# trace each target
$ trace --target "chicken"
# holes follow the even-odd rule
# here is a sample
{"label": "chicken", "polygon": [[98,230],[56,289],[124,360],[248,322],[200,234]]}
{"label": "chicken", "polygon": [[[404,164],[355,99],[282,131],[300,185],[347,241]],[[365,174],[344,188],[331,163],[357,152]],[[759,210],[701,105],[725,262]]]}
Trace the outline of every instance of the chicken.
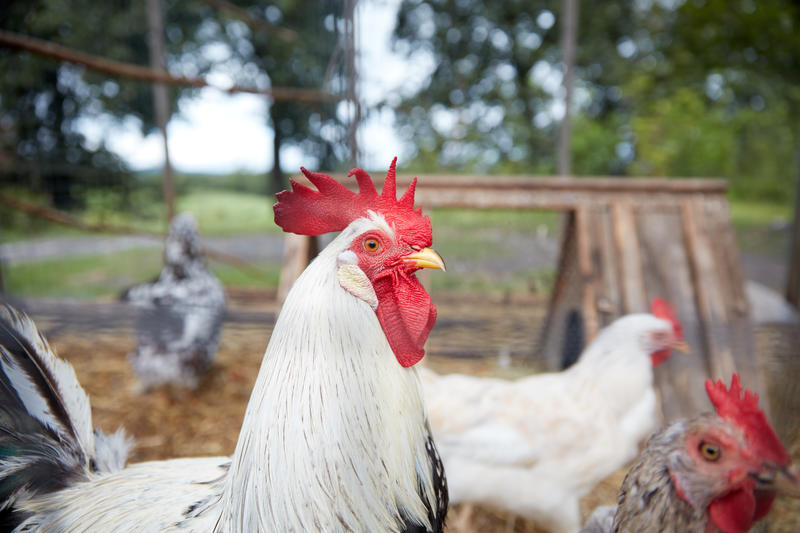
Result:
{"label": "chicken", "polygon": [[669,358],[671,347],[684,347],[681,327],[669,305],[656,299],[651,314],[631,314],[617,320],[602,330],[573,366],[563,372],[532,375],[515,381],[460,375],[439,376],[427,369],[423,371],[423,385],[433,431],[447,472],[452,502],[482,503],[510,511],[533,521],[550,531],[562,533],[579,531],[580,525],[579,500],[604,478],[636,457],[639,443],[658,427],[657,404],[653,383],[653,367]]}
{"label": "chicken", "polygon": [[172,220],[165,246],[165,267],[156,281],[132,287],[125,292],[124,299],[140,307],[137,323],[137,347],[128,358],[144,389],[163,384],[174,384],[195,389],[199,379],[211,366],[218,347],[220,333],[226,306],[225,290],[220,282],[205,266],[197,232],[197,222],[190,213],[182,213]]}
{"label": "chicken", "polygon": [[606,507],[597,509],[581,532],[588,533],[625,532],[702,533],[719,530],[725,533],[744,533],[768,513],[778,490],[784,490],[793,495],[798,496],[797,470],[792,465],[788,454],[758,404],[758,396],[748,390],[742,391],[738,375],[734,373],[729,390],[722,381],[706,381],[706,390],[717,412],[704,414],[692,419],[678,421],[652,436],[637,463],[630,469],[623,482],[616,509]]}
{"label": "chicken", "polygon": [[288,294],[270,339],[232,457],[193,458],[135,464],[111,473],[93,469],[88,401],[67,364],[57,360],[28,319],[6,308],[2,328],[8,333],[0,351],[5,395],[17,402],[0,420],[0,509],[5,530],[53,532],[78,531],[150,532],[159,531],[227,532],[441,532],[448,502],[444,473],[425,416],[420,382],[415,365],[424,355],[423,346],[436,318],[436,309],[414,273],[421,268],[445,269],[441,257],[431,249],[432,233],[429,219],[413,208],[415,181],[398,202],[395,195],[395,159],[379,196],[365,171],[354,169],[360,192],[353,193],[328,176],[302,170],[319,191],[293,183],[293,190],[281,193],[275,208],[275,221],[286,231],[309,235],[343,230],[303,272]]}

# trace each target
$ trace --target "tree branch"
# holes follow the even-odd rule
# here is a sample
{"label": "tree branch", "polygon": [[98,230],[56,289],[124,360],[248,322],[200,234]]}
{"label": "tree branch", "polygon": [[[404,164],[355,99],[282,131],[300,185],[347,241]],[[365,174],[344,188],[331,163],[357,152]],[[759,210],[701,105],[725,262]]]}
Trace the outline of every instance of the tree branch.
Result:
{"label": "tree branch", "polygon": [[276,101],[295,101],[311,103],[339,101],[339,97],[329,92],[314,89],[275,87],[268,89],[262,89],[251,87],[233,86],[229,88],[222,88],[211,84],[203,78],[178,76],[137,65],[108,59],[77,51],[52,42],[0,29],[0,46],[22,49],[45,57],[82,65],[89,69],[116,76],[151,82],[157,82],[186,87],[213,87],[228,93],[245,93],[265,95]]}

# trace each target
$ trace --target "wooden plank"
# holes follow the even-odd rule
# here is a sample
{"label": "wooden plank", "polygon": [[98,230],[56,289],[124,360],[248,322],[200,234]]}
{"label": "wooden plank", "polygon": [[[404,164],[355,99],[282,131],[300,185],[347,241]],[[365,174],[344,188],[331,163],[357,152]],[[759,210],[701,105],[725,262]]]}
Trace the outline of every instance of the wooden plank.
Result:
{"label": "wooden plank", "polygon": [[575,210],[575,237],[578,268],[580,274],[581,294],[581,308],[583,315],[587,343],[592,341],[599,331],[599,319],[596,304],[596,295],[594,271],[592,266],[591,249],[592,245],[591,236],[589,231],[592,215],[589,209],[581,207]]}
{"label": "wooden plank", "polygon": [[540,338],[538,351],[546,369],[552,371],[560,370],[562,365],[562,356],[564,323],[572,306],[579,307],[579,302],[574,302],[572,294],[579,283],[574,266],[576,262],[575,257],[575,219],[574,212],[569,212],[563,219],[561,235],[561,241],[556,278],[550,297],[547,314]]}
{"label": "wooden plank", "polygon": [[[664,192],[671,194],[725,194],[728,181],[720,179],[678,179],[626,177],[548,177],[528,175],[488,176],[484,175],[410,174],[398,174],[396,180],[398,191],[408,186],[414,177],[418,178],[417,191],[425,189],[456,189],[503,190],[570,191],[615,192],[624,193],[639,192],[645,194]],[[355,178],[339,173],[332,173],[332,177],[349,188],[357,189]],[[310,182],[300,173],[292,178],[298,183],[309,186]],[[376,171],[371,173],[376,183],[382,181],[385,171]]]}
{"label": "wooden plank", "polygon": [[613,202],[611,207],[614,241],[618,259],[616,263],[622,296],[622,304],[621,314],[647,311],[648,307],[645,292],[640,253],[639,241],[635,226],[633,209],[630,203],[626,201]]}
{"label": "wooden plank", "polygon": [[702,202],[697,199],[686,199],[681,206],[685,241],[694,288],[695,301],[702,324],[711,378],[728,380],[737,369],[730,344],[728,329],[728,318],[723,300],[724,290],[721,281],[721,273],[715,260],[710,241],[711,237]]}
{"label": "wooden plank", "polygon": [[614,240],[611,210],[607,208],[592,210],[592,220],[590,225],[592,266],[595,275],[596,305],[599,317],[600,328],[605,327],[622,314],[622,303],[618,264],[619,260]]}
{"label": "wooden plank", "polygon": [[[676,195],[687,195],[701,193],[722,195],[725,191],[725,182],[720,180],[677,180],[626,178],[558,178],[496,177],[425,175],[419,179],[416,191],[417,206],[430,207],[470,208],[485,209],[545,209],[561,211],[568,211],[580,205],[596,206],[611,203],[623,195],[640,204],[665,207],[674,206]],[[354,178],[337,175],[335,177],[352,190],[358,189]],[[410,184],[411,176],[398,177],[397,187],[400,192]],[[304,176],[296,176],[294,181],[307,186],[311,185]]]}
{"label": "wooden plank", "polygon": [[[753,325],[750,319],[748,302],[745,289],[745,281],[740,262],[738,249],[730,219],[727,201],[724,197],[715,197],[697,198],[693,200],[695,211],[703,213],[706,230],[703,234],[707,237],[709,249],[714,260],[714,275],[717,293],[716,297],[721,300],[720,306],[724,312],[720,324],[715,324],[712,330],[714,341],[723,346],[722,354],[729,353],[734,367],[748,387],[764,396],[767,390],[764,373],[755,355],[755,342]],[[731,375],[722,374],[718,376],[728,380]],[[719,372],[731,371],[730,368],[720,368]]]}
{"label": "wooden plank", "polygon": [[[794,216],[789,258],[788,259],[788,275],[786,293],[787,300],[796,307],[800,308],[800,175],[796,178],[795,191],[795,199]],[[797,164],[796,168],[800,168],[800,151],[797,152]]]}
{"label": "wooden plank", "polygon": [[729,301],[732,306],[729,312],[740,316],[749,314],[749,303],[745,288],[745,277],[741,265],[741,260],[738,246],[732,224],[727,199],[723,196],[703,196],[703,206],[709,226],[709,235],[713,235],[716,245],[712,247],[717,262],[725,277],[725,290]]}
{"label": "wooden plank", "polygon": [[662,410],[665,420],[672,420],[679,417],[693,415],[708,408],[708,401],[704,389],[704,382],[709,372],[702,329],[694,301],[693,288],[683,237],[680,210],[675,205],[672,210],[655,212],[644,209],[636,211],[634,225],[637,229],[646,299],[648,303],[658,297],[664,298],[673,305],[683,326],[684,336],[692,351],[691,355],[675,354],[655,370],[655,381],[659,390]]}
{"label": "wooden plank", "polygon": [[278,291],[277,297],[280,302],[284,301],[291,287],[318,251],[317,238],[289,233],[285,233],[285,244]]}

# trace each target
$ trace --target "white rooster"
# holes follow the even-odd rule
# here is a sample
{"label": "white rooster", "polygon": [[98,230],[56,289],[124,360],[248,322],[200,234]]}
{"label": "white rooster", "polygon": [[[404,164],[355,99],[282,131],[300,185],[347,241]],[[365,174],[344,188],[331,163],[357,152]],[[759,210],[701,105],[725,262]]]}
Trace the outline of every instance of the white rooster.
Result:
{"label": "white rooster", "polygon": [[49,532],[90,531],[127,532],[185,531],[202,532],[442,532],[448,499],[444,475],[425,416],[420,383],[414,364],[422,358],[424,343],[435,321],[437,311],[413,272],[421,268],[444,269],[442,259],[431,249],[432,233],[429,219],[413,208],[415,181],[398,202],[395,193],[395,158],[379,196],[365,171],[354,169],[360,192],[353,193],[328,176],[302,170],[319,191],[292,183],[293,190],[281,193],[275,208],[275,222],[287,231],[310,235],[342,230],[338,237],[310,264],[289,293],[274,329],[246,413],[233,457],[180,459],[136,464],[111,472],[98,468],[88,401],[69,366],[56,358],[30,320],[7,307],[0,311],[0,400],[0,530]]}
{"label": "white rooster", "polygon": [[[451,503],[484,503],[531,519],[551,532],[566,533],[577,531],[580,526],[579,500],[604,478],[636,457],[639,443],[658,426],[656,394],[653,387],[653,367],[669,358],[671,347],[684,348],[682,329],[671,308],[661,300],[655,300],[651,314],[631,314],[617,320],[602,330],[573,366],[562,372],[538,374],[513,381],[453,374],[440,376],[427,369],[422,370],[423,384],[432,428],[447,472]],[[466,522],[472,508],[468,504],[458,522]]]}

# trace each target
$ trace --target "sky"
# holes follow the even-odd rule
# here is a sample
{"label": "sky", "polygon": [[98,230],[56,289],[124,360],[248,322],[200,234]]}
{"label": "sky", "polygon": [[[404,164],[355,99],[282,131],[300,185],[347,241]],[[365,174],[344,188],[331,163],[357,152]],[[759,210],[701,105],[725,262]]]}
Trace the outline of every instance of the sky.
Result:
{"label": "sky", "polygon": [[[198,97],[179,101],[179,114],[174,114],[168,126],[169,153],[173,167],[182,172],[193,173],[264,172],[272,166],[272,133],[266,124],[266,101],[262,96],[248,94],[230,95],[211,87],[200,90]],[[367,109],[392,91],[400,91],[419,84],[433,68],[432,59],[417,57],[413,63],[390,51],[390,38],[400,0],[378,0],[358,3],[357,21],[360,56],[360,97]],[[129,163],[134,170],[149,170],[163,165],[163,142],[158,132],[142,137],[137,119],[131,117],[120,124],[109,116],[82,120],[80,128],[92,146],[102,142]],[[372,114],[361,126],[359,139],[363,157],[358,166],[369,169],[386,168],[395,155],[402,157],[404,152],[393,130],[393,112],[388,110]],[[299,149],[282,150],[282,164],[288,173],[310,164]]]}

